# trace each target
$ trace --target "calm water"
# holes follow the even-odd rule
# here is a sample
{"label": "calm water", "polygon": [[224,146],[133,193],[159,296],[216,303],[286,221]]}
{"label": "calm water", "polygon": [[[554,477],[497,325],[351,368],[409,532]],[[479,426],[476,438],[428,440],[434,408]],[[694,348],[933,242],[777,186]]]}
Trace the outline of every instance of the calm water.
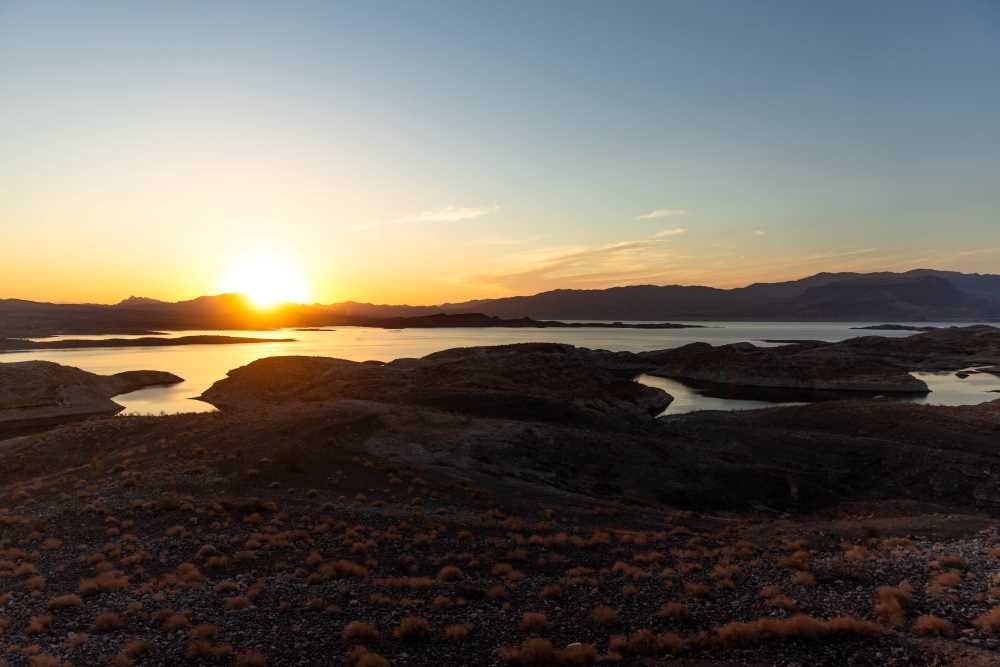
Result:
{"label": "calm water", "polygon": [[[263,357],[283,355],[329,356],[358,361],[418,357],[447,348],[527,342],[556,342],[617,351],[642,351],[675,347],[698,341],[720,344],[748,341],[763,345],[763,339],[804,339],[833,341],[873,333],[850,329],[865,323],[712,323],[711,328],[667,330],[609,329],[423,329],[389,330],[345,326],[332,331],[301,332],[293,331],[248,331],[234,332],[200,331],[171,332],[169,336],[228,333],[263,338],[297,338],[295,342],[165,347],[54,350],[0,354],[0,362],[43,359],[101,374],[110,374],[128,370],[157,370],[173,372],[186,380],[170,387],[150,388],[115,397],[128,414],[147,414],[210,411],[212,406],[192,399],[229,371]],[[1000,398],[1000,394],[987,393],[1000,387],[1000,378],[980,373],[961,381],[952,374],[915,374],[926,381],[934,393],[914,401],[949,405],[972,404]],[[664,389],[676,398],[665,414],[672,414],[709,409],[748,409],[776,404],[757,401],[710,398],[677,381],[641,375],[640,382]],[[873,332],[880,335],[900,337],[910,332]],[[107,338],[124,336],[91,336],[86,338]]]}

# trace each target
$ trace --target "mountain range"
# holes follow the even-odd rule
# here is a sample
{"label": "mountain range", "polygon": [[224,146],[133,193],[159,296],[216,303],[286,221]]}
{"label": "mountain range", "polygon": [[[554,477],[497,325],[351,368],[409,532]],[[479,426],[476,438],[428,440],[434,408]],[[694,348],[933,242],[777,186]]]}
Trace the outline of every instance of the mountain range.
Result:
{"label": "mountain range", "polygon": [[430,306],[386,305],[348,301],[334,304],[284,304],[268,309],[257,309],[242,295],[226,294],[170,303],[144,297],[131,297],[113,305],[89,304],[59,304],[10,299],[0,300],[0,336],[40,336],[56,334],[149,333],[153,330],[242,329],[360,325],[406,327],[406,319],[430,315],[479,313],[492,317],[561,320],[736,321],[1000,322],[1000,275],[976,274],[920,269],[901,273],[820,273],[794,281],[755,284],[733,289],[675,285],[640,285],[588,290],[559,289],[532,295],[468,301]]}

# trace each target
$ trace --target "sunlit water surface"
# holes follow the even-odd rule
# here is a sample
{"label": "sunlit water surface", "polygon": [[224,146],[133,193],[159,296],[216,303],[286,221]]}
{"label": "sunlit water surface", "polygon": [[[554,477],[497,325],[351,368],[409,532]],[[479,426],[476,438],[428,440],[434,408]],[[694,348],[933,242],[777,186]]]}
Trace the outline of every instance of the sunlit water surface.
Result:
{"label": "sunlit water surface", "polygon": [[[96,349],[45,350],[0,354],[0,362],[43,359],[101,374],[111,374],[129,370],[164,370],[185,378],[184,382],[166,387],[153,387],[117,396],[114,400],[125,406],[125,414],[150,414],[213,411],[213,406],[193,399],[231,370],[263,357],[286,355],[328,356],[358,361],[419,357],[448,348],[528,342],[556,342],[591,348],[634,352],[670,348],[701,341],[717,345],[745,341],[763,345],[766,339],[822,340],[833,342],[861,335],[873,334],[896,337],[912,335],[904,331],[865,332],[851,329],[864,323],[716,323],[697,329],[655,330],[590,328],[568,329],[478,329],[458,328],[393,330],[342,326],[331,331],[197,331],[169,332],[168,336],[222,334],[264,338],[295,338],[295,342]],[[952,373],[914,373],[932,388],[930,396],[911,399],[915,402],[946,405],[974,404],[1000,398],[1000,394],[989,392],[1000,389],[1000,377],[980,373],[961,380]],[[707,397],[679,381],[643,375],[638,381],[664,389],[675,398],[665,415],[709,409],[734,410],[777,405],[772,402]],[[68,336],[64,338],[128,338],[124,336]]]}

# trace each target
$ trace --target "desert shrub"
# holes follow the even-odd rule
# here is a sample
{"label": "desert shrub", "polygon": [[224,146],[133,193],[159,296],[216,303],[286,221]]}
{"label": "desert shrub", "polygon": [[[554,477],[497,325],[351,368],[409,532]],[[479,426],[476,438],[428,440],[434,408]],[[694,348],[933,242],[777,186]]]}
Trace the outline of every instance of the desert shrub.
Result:
{"label": "desert shrub", "polygon": [[393,635],[400,639],[415,641],[423,640],[429,638],[431,633],[431,629],[429,623],[426,618],[419,616],[409,616],[402,619],[397,628],[393,631]]}
{"label": "desert shrub", "polygon": [[217,593],[225,593],[234,592],[239,590],[239,585],[234,581],[229,580],[225,580],[220,582],[214,586],[213,591]]}
{"label": "desert shrub", "polygon": [[453,565],[448,565],[441,569],[438,574],[438,579],[442,581],[455,581],[463,578],[464,574],[461,569]]}
{"label": "desert shrub", "polygon": [[25,630],[26,634],[32,635],[36,635],[44,633],[48,629],[52,622],[52,617],[48,615],[40,615],[31,617]]}
{"label": "desert shrub", "polygon": [[655,634],[651,631],[647,629],[640,629],[629,636],[626,645],[626,649],[629,653],[642,655],[653,653],[657,647],[657,639]]}
{"label": "desert shrub", "polygon": [[996,606],[989,611],[975,618],[972,623],[983,631],[991,634],[996,633],[1000,633],[1000,606]]}
{"label": "desert shrub", "polygon": [[116,570],[103,572],[92,578],[84,578],[80,580],[79,587],[79,593],[84,596],[95,595],[102,592],[120,591],[128,589],[129,579],[124,573]]}
{"label": "desert shrub", "polygon": [[619,610],[606,605],[598,605],[593,608],[591,612],[591,620],[598,625],[610,625],[618,622],[620,613]]}
{"label": "desert shrub", "polygon": [[434,587],[434,580],[428,577],[390,577],[382,579],[376,579],[375,582],[378,585],[393,588],[404,588],[412,590],[428,590]]}
{"label": "desert shrub", "polygon": [[916,550],[916,546],[913,541],[907,538],[893,537],[888,537],[881,540],[880,544],[881,548],[897,550],[908,550],[906,551]]}
{"label": "desert shrub", "polygon": [[951,623],[938,617],[931,615],[922,615],[916,619],[912,627],[913,634],[920,636],[946,636],[952,634],[954,629]]}
{"label": "desert shrub", "polygon": [[225,598],[224,603],[225,610],[240,610],[248,608],[253,605],[251,601],[247,596],[235,596],[233,597]]}
{"label": "desert shrub", "polygon": [[122,648],[122,653],[130,657],[150,655],[153,650],[153,646],[149,641],[143,640],[131,640]]}
{"label": "desert shrub", "polygon": [[547,585],[539,592],[538,597],[543,600],[560,598],[563,590],[557,585]]}
{"label": "desert shrub", "polygon": [[449,640],[460,640],[465,638],[472,632],[473,626],[469,624],[453,624],[445,627],[444,634],[445,638]]}
{"label": "desert shrub", "polygon": [[786,619],[765,618],[747,622],[731,622],[716,628],[712,636],[716,642],[725,645],[751,644],[773,639],[785,640],[796,639],[815,639],[833,635],[850,635],[871,636],[883,632],[878,625],[850,617],[840,617],[825,621],[800,614]]}
{"label": "desert shrub", "polygon": [[219,626],[212,624],[201,624],[191,629],[190,635],[192,638],[201,639],[208,639],[215,638],[219,631]]}
{"label": "desert shrub", "polygon": [[560,663],[566,665],[590,665],[597,662],[597,652],[596,647],[592,644],[575,643],[568,646],[560,652],[558,658]]}
{"label": "desert shrub", "polygon": [[379,635],[375,627],[367,622],[359,621],[353,621],[347,624],[342,632],[341,637],[344,642],[354,641],[361,641],[377,639]]}
{"label": "desert shrub", "polygon": [[101,613],[96,616],[92,627],[92,631],[97,632],[110,632],[120,628],[125,625],[119,615],[113,612],[107,611]]}
{"label": "desert shrub", "polygon": [[720,579],[730,579],[738,573],[739,569],[737,566],[729,564],[719,564],[711,570],[710,574],[713,578]]}
{"label": "desert shrub", "polygon": [[785,595],[781,594],[768,598],[766,604],[769,606],[787,611],[790,610],[796,609],[798,605],[797,601]]}
{"label": "desert shrub", "polygon": [[941,556],[931,563],[935,568],[967,569],[969,567],[963,557],[957,554],[947,554]]}
{"label": "desert shrub", "polygon": [[333,562],[323,563],[319,568],[319,572],[325,576],[334,577],[352,576],[353,577],[364,577],[368,575],[368,569],[363,566],[348,560],[338,560]]}
{"label": "desert shrub", "polygon": [[527,632],[532,632],[544,629],[547,624],[547,618],[544,613],[536,612],[525,612],[520,622],[520,630]]}
{"label": "desert shrub", "polygon": [[558,654],[552,643],[548,639],[533,638],[525,641],[518,647],[507,646],[500,649],[498,653],[501,663],[527,667],[554,665],[558,660]]}
{"label": "desert shrub", "polygon": [[692,597],[706,597],[710,594],[711,590],[709,586],[701,582],[687,582],[684,586],[685,593]]}
{"label": "desert shrub", "polygon": [[791,580],[793,584],[804,586],[814,586],[816,583],[816,579],[814,575],[806,571],[797,571],[792,575]]}
{"label": "desert shrub", "polygon": [[867,550],[864,546],[856,545],[846,549],[843,556],[845,560],[852,561],[862,561],[866,558]]}
{"label": "desert shrub", "polygon": [[169,632],[172,632],[190,627],[190,621],[185,615],[177,613],[170,613],[162,619],[162,625],[163,629]]}
{"label": "desert shrub", "polygon": [[639,567],[620,561],[616,561],[612,567],[612,572],[619,574],[622,574],[636,580],[642,579],[649,576],[645,570]]}
{"label": "desert shrub", "polygon": [[958,572],[951,570],[934,576],[928,585],[927,589],[930,594],[939,594],[947,589],[959,586],[962,582],[962,577]]}
{"label": "desert shrub", "polygon": [[655,616],[662,618],[667,618],[675,620],[684,620],[690,618],[690,613],[687,607],[677,602],[668,602],[663,604],[657,612]]}
{"label": "desert shrub", "polygon": [[350,667],[389,667],[389,663],[381,656],[368,650],[368,649],[362,646],[358,646],[351,649],[345,658],[345,663]]}
{"label": "desert shrub", "polygon": [[811,555],[808,551],[802,550],[798,550],[788,555],[780,557],[777,564],[781,567],[788,567],[801,570],[806,568]]}
{"label": "desert shrub", "polygon": [[50,598],[48,604],[48,608],[54,610],[80,606],[82,603],[80,596],[73,594],[67,594]]}
{"label": "desert shrub", "polygon": [[657,650],[673,655],[679,654],[684,649],[685,643],[681,637],[675,633],[668,632],[657,635]]}

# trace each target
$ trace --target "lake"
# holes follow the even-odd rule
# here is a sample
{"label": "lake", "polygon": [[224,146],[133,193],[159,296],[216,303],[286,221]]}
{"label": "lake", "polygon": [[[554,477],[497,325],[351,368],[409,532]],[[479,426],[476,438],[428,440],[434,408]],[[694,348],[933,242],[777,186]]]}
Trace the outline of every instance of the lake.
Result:
{"label": "lake", "polygon": [[[117,396],[114,400],[125,406],[125,414],[150,414],[211,411],[214,407],[193,399],[229,371],[263,357],[285,355],[327,356],[359,361],[418,357],[449,348],[527,342],[558,342],[584,347],[633,352],[670,348],[701,341],[717,345],[745,341],[765,346],[764,339],[808,339],[834,342],[856,336],[873,334],[896,337],[912,335],[905,331],[860,331],[851,329],[868,323],[814,323],[714,322],[703,328],[658,330],[590,328],[559,329],[453,328],[392,330],[358,327],[340,327],[330,331],[173,331],[168,336],[225,334],[264,338],[296,338],[295,342],[132,348],[46,350],[0,354],[0,362],[42,359],[106,375],[129,370],[164,370],[185,378],[184,382],[168,387],[155,387]],[[909,399],[914,402],[947,405],[977,404],[1000,396],[989,392],[1000,388],[1000,377],[981,373],[962,380],[951,373],[914,373],[933,390],[928,396]],[[643,375],[637,380],[665,390],[675,398],[665,415],[710,409],[748,409],[777,405],[769,402],[707,397],[680,381]],[[128,338],[124,336],[68,336],[64,338]]]}

